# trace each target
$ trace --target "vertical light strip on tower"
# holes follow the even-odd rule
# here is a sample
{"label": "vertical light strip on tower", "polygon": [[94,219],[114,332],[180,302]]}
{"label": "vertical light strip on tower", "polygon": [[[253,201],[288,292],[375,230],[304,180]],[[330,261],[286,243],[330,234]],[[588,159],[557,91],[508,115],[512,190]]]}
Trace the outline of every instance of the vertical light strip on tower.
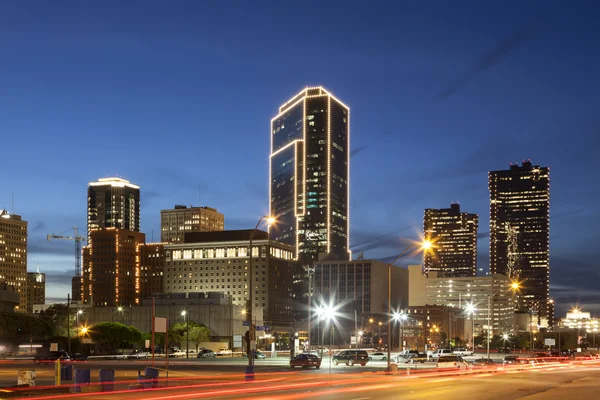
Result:
{"label": "vertical light strip on tower", "polygon": [[331,97],[329,94],[327,97],[327,253],[330,253],[331,249],[331,216],[332,212],[331,207],[331,182],[332,178],[331,173],[331,149],[332,145],[331,140]]}

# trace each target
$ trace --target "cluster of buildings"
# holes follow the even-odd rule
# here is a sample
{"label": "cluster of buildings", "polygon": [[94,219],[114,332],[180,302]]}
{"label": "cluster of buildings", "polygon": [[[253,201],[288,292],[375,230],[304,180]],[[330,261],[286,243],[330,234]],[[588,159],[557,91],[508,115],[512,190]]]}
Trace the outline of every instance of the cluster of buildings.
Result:
{"label": "cluster of buildings", "polygon": [[[88,184],[87,245],[83,247],[81,270],[72,280],[73,306],[83,310],[85,324],[107,319],[126,321],[146,330],[151,298],[157,306],[157,316],[166,315],[174,322],[179,318],[176,309],[185,308],[210,327],[215,337],[227,338],[243,332],[244,309],[252,304],[254,322],[282,332],[293,332],[315,344],[320,336],[321,322],[313,311],[321,304],[335,304],[348,323],[340,323],[337,340],[348,341],[358,327],[372,326],[371,332],[381,330],[381,322],[388,324],[387,307],[407,313],[404,336],[414,343],[425,343],[441,332],[467,339],[480,334],[506,332],[518,329],[518,314],[524,314],[543,327],[553,327],[553,303],[549,297],[549,169],[524,161],[507,169],[489,172],[490,212],[490,274],[477,276],[478,215],[462,211],[458,203],[442,209],[424,209],[423,236],[434,243],[434,251],[424,253],[423,265],[392,268],[390,285],[388,281],[388,265],[377,260],[352,259],[350,247],[350,108],[322,87],[308,87],[280,106],[270,126],[269,212],[277,221],[266,230],[225,230],[224,215],[213,208],[177,205],[161,211],[161,241],[148,243],[140,225],[140,187],[122,178],[102,178]],[[29,278],[26,272],[27,238],[26,223],[14,214],[0,218],[0,282],[4,282],[21,294],[19,307],[29,311],[40,298],[36,295],[43,273]],[[248,276],[250,256],[253,261],[252,276]],[[471,304],[471,313],[465,315],[465,304]],[[391,301],[388,305],[388,284],[391,288]],[[519,292],[511,290],[518,280]]]}

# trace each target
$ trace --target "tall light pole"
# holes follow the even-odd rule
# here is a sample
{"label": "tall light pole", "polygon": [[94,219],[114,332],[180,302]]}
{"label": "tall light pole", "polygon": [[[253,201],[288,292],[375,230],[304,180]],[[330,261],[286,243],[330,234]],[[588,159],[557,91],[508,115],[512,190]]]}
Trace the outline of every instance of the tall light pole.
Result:
{"label": "tall light pole", "polygon": [[83,314],[83,310],[81,309],[79,309],[76,314],[76,320],[77,332],[77,336],[79,336],[79,324],[78,320],[80,314],[81,315]]}
{"label": "tall light pole", "polygon": [[472,301],[471,303],[468,303],[466,307],[466,311],[468,315],[471,315],[472,323],[472,343],[473,353],[475,350],[475,346],[474,341],[475,333],[474,328],[475,324],[474,321],[475,313],[477,309]]}
{"label": "tall light pole", "polygon": [[189,319],[187,316],[187,307],[186,305],[186,309],[182,311],[181,312],[181,316],[183,316],[185,324],[186,324],[186,359],[190,358],[189,357]]}
{"label": "tall light pole", "polygon": [[337,317],[337,312],[335,308],[331,304],[333,304],[333,300],[330,305],[323,307],[321,315],[325,321],[331,324],[330,352],[329,371],[331,375],[331,368],[333,356],[333,348],[334,339],[335,331],[334,333],[335,319],[336,315]]}
{"label": "tall light pole", "polygon": [[[391,273],[393,264],[405,254],[409,250],[416,247],[420,247],[422,250],[427,251],[432,248],[432,243],[428,240],[426,240],[421,243],[414,243],[405,248],[392,262],[388,264],[388,316],[392,316],[391,303]],[[391,359],[391,341],[390,343],[391,335],[391,325],[388,319],[388,328],[387,349],[388,347],[387,356],[387,372],[391,372],[391,365],[390,367]]]}
{"label": "tall light pole", "polygon": [[254,350],[252,344],[255,340],[255,327],[253,319],[253,305],[254,301],[253,282],[253,238],[263,220],[267,220],[268,226],[275,222],[275,218],[268,216],[263,216],[258,221],[255,228],[251,233],[249,239],[249,263],[248,286],[249,291],[248,294],[248,306],[246,307],[247,313],[247,319],[249,323],[249,339],[250,345],[247,352],[248,356],[248,364],[245,376],[247,380],[254,380]]}
{"label": "tall light pole", "polygon": [[123,317],[123,313],[124,309],[122,306],[118,306],[117,308],[117,312],[121,315],[121,323],[124,323]]}
{"label": "tall light pole", "polygon": [[401,352],[403,349],[404,336],[403,335],[403,326],[404,320],[405,322],[408,317],[409,316],[403,312],[405,311],[400,311],[399,313],[394,311],[393,320],[399,323],[399,336],[400,340],[399,345],[399,351]]}

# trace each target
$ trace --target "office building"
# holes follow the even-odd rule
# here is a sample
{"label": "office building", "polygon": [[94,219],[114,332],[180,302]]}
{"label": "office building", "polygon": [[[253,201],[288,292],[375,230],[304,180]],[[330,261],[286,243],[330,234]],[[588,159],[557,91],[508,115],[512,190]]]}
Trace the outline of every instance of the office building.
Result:
{"label": "office building", "polygon": [[[195,293],[220,292],[231,297],[233,305],[245,306],[249,296],[248,289],[249,269],[249,240],[252,230],[232,230],[230,231],[200,232],[185,233],[184,243],[165,244],[166,264],[164,289],[167,294],[182,293],[189,295]],[[269,239],[267,232],[258,230],[254,236],[252,245],[253,263],[253,307],[262,307],[264,311],[264,319],[268,325],[292,326],[292,279],[298,264],[294,261],[294,248]]]}
{"label": "office building", "polygon": [[26,312],[33,313],[33,309],[35,305],[45,305],[45,286],[46,278],[44,273],[34,272],[27,272],[27,297]]}
{"label": "office building", "polygon": [[529,161],[523,161],[521,166],[514,164],[507,170],[489,172],[490,210],[490,270],[492,274],[501,273],[520,282],[521,287],[516,308],[521,311],[532,311],[543,318],[548,314],[547,305],[549,294],[549,209],[550,203],[549,168],[534,165]]}
{"label": "office building", "polygon": [[145,299],[155,295],[164,293],[164,274],[166,263],[164,244],[160,243],[138,244],[137,251],[139,263],[140,299]]}
{"label": "office building", "polygon": [[28,223],[18,215],[12,214],[5,210],[0,210],[0,283],[5,283],[10,287],[14,287],[20,296],[20,304],[16,311],[25,311],[27,307],[27,241],[28,233],[27,229]]}
{"label": "office building", "polygon": [[15,312],[18,308],[20,304],[20,294],[13,285],[9,285],[5,282],[0,282],[0,313],[10,313]]}
{"label": "office building", "polygon": [[457,308],[448,306],[432,305],[427,305],[423,306],[413,306],[406,309],[407,318],[401,323],[400,330],[401,337],[403,338],[403,347],[409,349],[417,349],[422,350],[426,348],[450,348],[448,340],[452,341],[452,347],[457,346],[457,343],[463,340],[469,343],[470,335],[466,330],[465,317],[461,311]]}
{"label": "office building", "polygon": [[83,247],[82,302],[89,305],[114,307],[123,306],[135,306],[140,304],[141,298],[140,269],[138,246],[145,242],[145,235],[142,233],[113,228],[107,228],[98,230],[92,230],[88,242],[88,246]]}
{"label": "office building", "polygon": [[350,260],[349,238],[350,228],[349,202],[350,158],[350,109],[322,87],[307,87],[280,107],[277,114],[271,121],[270,135],[271,139],[269,188],[270,214],[277,218],[277,223],[269,227],[270,238],[293,247],[295,255],[304,263],[316,260],[320,253],[326,253],[343,260]]}
{"label": "office building", "polygon": [[140,187],[131,183],[123,178],[102,178],[97,181],[89,183],[88,192],[88,209],[87,213],[88,221],[88,239],[93,229],[114,228],[136,232],[140,232]]}
{"label": "office building", "polygon": [[426,209],[424,215],[424,237],[430,240],[435,244],[433,250],[424,253],[424,265],[425,273],[436,271],[440,277],[452,277],[475,276],[477,269],[477,247],[478,215],[461,212],[459,204],[451,204],[450,208],[442,209]]}
{"label": "office building", "polygon": [[[354,331],[355,311],[358,321],[365,321],[375,316],[388,315],[388,264],[375,260],[355,260],[351,261],[315,261],[315,270],[313,280],[311,306],[313,312],[320,307],[334,306],[340,316],[336,337],[343,342],[347,342]],[[408,305],[408,272],[406,268],[393,266],[391,272],[392,281],[391,290],[391,310],[397,310],[405,309]],[[314,345],[318,336],[318,326],[315,322],[311,328],[312,341]]]}
{"label": "office building", "polygon": [[215,208],[205,207],[187,207],[184,205],[175,205],[174,209],[161,210],[161,242],[166,243],[174,243],[183,242],[185,232],[199,232],[220,231],[224,231],[224,215],[218,212]]}
{"label": "office building", "polygon": [[[488,314],[490,322],[490,330],[493,330],[493,334],[501,334],[513,332],[515,323],[514,305],[515,301],[515,295],[511,286],[512,282],[509,278],[501,274],[478,277],[468,277],[450,278],[438,277],[436,272],[432,272],[428,275],[423,274],[421,265],[410,265],[408,269],[409,273],[409,307],[417,306],[436,305],[452,307],[463,311],[462,315],[467,321],[465,329],[472,339],[473,331],[477,336],[488,330]],[[469,304],[474,305],[474,322],[473,315],[468,315],[466,309]]]}

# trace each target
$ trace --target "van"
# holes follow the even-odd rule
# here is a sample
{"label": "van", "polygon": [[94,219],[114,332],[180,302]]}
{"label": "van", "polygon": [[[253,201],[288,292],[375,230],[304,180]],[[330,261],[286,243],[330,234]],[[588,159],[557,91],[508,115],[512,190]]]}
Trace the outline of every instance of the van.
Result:
{"label": "van", "polygon": [[461,356],[452,355],[448,356],[439,356],[436,366],[441,369],[465,369],[468,367],[468,363],[463,360]]}

